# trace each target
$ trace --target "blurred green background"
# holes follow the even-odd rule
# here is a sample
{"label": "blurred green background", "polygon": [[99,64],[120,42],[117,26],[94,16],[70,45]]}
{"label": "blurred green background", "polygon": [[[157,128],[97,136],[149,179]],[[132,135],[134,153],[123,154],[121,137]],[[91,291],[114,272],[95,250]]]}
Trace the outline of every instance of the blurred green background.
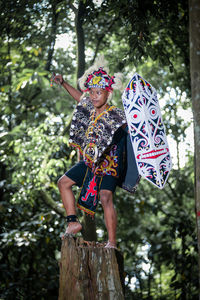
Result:
{"label": "blurred green background", "polygon": [[[61,244],[60,237],[67,225],[57,186],[57,179],[77,161],[77,154],[68,144],[69,127],[75,103],[65,90],[56,85],[50,86],[51,72],[61,73],[70,84],[76,87],[78,78],[93,62],[97,55],[103,54],[109,62],[110,74],[121,71],[124,75],[124,87],[136,70],[157,89],[174,164],[168,182],[163,190],[159,190],[145,180],[141,180],[136,193],[132,195],[118,188],[114,200],[118,215],[118,245],[124,255],[126,290],[126,299],[192,299],[197,299],[198,295],[197,288],[198,276],[194,202],[193,139],[189,67],[188,4],[185,0],[171,1],[135,0],[75,1],[45,0],[13,1],[9,0],[0,4],[1,23],[0,52],[0,112],[1,116],[0,131],[0,211],[1,215],[0,286],[0,299],[45,299],[52,300],[58,298],[59,278],[59,263]],[[107,237],[101,204],[99,205],[96,217],[98,241],[106,241]],[[117,92],[111,102],[122,108],[121,95]]]}

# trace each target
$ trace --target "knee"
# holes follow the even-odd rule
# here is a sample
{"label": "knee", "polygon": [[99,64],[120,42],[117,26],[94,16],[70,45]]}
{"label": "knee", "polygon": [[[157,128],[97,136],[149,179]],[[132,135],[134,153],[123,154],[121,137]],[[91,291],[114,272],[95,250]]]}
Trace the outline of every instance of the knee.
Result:
{"label": "knee", "polygon": [[70,179],[65,175],[64,175],[60,178],[59,179],[57,183],[59,190],[63,190],[64,189],[69,188],[73,185]]}
{"label": "knee", "polygon": [[100,193],[100,200],[103,207],[111,205],[113,205],[113,200],[112,202],[113,197],[112,192],[108,190],[101,190]]}

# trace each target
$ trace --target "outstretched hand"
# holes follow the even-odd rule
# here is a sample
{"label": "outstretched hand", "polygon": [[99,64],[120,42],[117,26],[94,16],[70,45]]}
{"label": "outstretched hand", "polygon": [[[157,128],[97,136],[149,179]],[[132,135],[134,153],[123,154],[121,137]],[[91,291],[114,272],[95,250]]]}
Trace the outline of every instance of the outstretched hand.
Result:
{"label": "outstretched hand", "polygon": [[53,73],[51,79],[51,86],[53,86],[53,82],[54,82],[59,85],[63,87],[74,99],[75,100],[78,102],[80,102],[81,96],[82,96],[82,92],[81,92],[77,89],[74,88],[65,81],[64,80],[62,75],[61,74],[55,75],[57,74]]}
{"label": "outstretched hand", "polygon": [[55,82],[57,84],[62,85],[64,81],[64,80],[61,74],[55,75],[57,74],[53,73],[51,78],[51,82]]}

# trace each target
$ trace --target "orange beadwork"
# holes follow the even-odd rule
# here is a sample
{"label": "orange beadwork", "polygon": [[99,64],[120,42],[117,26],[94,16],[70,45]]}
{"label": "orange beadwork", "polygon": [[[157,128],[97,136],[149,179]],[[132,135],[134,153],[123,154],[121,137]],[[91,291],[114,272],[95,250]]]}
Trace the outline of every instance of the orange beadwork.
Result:
{"label": "orange beadwork", "polygon": [[105,155],[105,157],[104,159],[95,170],[94,173],[96,175],[102,176],[107,175],[111,175],[115,177],[118,175],[117,172],[116,168],[118,167],[118,158],[116,154],[117,146],[115,145],[113,145],[110,150],[109,154]]}
{"label": "orange beadwork", "polygon": [[84,155],[84,159],[87,164],[96,164],[100,161],[105,150],[109,148],[112,142],[115,133],[122,125],[126,123],[124,112],[114,106],[107,105],[106,109],[100,114],[95,118],[95,110],[89,98],[84,98],[77,106],[73,117],[71,126],[70,131],[70,135],[69,144],[79,149],[80,152]]}
{"label": "orange beadwork", "polygon": [[115,109],[115,106],[111,106],[107,104],[106,109],[100,114],[95,118],[95,109],[92,113],[90,119],[91,117],[91,120],[85,135],[86,135],[87,139],[91,133],[92,135],[95,126],[100,118],[109,111],[111,111],[114,107]]}

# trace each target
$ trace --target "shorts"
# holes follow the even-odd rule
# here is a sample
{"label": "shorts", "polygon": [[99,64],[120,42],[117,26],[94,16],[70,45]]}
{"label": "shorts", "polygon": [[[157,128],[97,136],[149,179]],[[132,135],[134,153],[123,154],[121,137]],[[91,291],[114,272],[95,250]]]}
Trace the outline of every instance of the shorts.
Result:
{"label": "shorts", "polygon": [[[82,187],[83,185],[86,174],[88,168],[84,162],[85,161],[80,161],[71,168],[70,170],[65,173],[65,175],[75,182],[77,186]],[[114,177],[111,175],[105,175],[101,177],[100,176],[101,180],[99,186],[99,190],[108,190],[113,192],[114,193],[118,182],[118,178]]]}

